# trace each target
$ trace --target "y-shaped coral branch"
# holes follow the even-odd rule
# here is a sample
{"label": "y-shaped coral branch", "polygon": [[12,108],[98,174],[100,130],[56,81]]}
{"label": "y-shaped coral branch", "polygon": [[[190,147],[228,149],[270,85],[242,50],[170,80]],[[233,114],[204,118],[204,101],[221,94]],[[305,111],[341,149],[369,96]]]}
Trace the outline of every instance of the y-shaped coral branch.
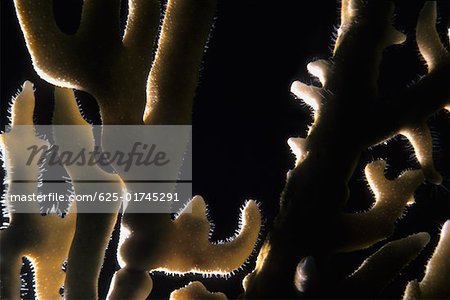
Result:
{"label": "y-shaped coral branch", "polygon": [[156,56],[151,73],[152,57],[152,47],[156,38],[160,15],[159,0],[129,0],[129,13],[124,36],[120,36],[119,16],[120,0],[88,0],[84,1],[81,23],[77,33],[69,36],[61,32],[54,21],[52,4],[54,0],[15,0],[18,17],[36,70],[41,77],[57,86],[82,90],[89,92],[97,99],[101,112],[103,124],[148,124],[189,124],[192,101],[197,82],[199,66],[214,13],[215,0],[169,0]]}

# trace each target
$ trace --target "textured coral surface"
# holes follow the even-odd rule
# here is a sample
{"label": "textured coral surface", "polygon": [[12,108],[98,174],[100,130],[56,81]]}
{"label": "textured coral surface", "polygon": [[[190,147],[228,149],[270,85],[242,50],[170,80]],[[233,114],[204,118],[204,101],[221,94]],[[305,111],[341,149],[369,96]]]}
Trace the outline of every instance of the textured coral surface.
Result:
{"label": "textured coral surface", "polygon": [[[445,12],[441,2],[428,1],[418,8],[411,30],[401,30],[395,19],[408,11],[402,3],[395,1],[339,0],[340,19],[331,53],[305,64],[305,70],[296,67],[290,71],[290,91],[311,115],[307,131],[294,126],[286,140],[295,158],[293,164],[281,170],[287,174],[276,178],[268,167],[272,164],[261,159],[251,165],[252,154],[239,162],[238,171],[246,179],[228,178],[225,184],[211,193],[207,187],[191,200],[179,215],[131,213],[132,206],[119,213],[120,205],[115,206],[112,213],[90,214],[77,213],[84,204],[72,204],[63,215],[54,213],[42,215],[34,204],[9,203],[7,196],[16,193],[30,195],[37,191],[43,171],[42,166],[26,164],[26,149],[31,145],[47,145],[49,140],[36,134],[34,128],[40,107],[50,115],[54,139],[63,149],[73,142],[80,148],[94,149],[94,134],[77,95],[85,91],[98,105],[98,123],[105,125],[99,140],[105,150],[114,150],[116,137],[108,125],[189,125],[199,112],[195,107],[196,90],[209,83],[207,70],[197,87],[208,40],[222,33],[221,18],[227,18],[226,5],[212,0],[168,0],[163,9],[158,0],[83,0],[79,27],[69,34],[58,25],[57,0],[13,0],[16,16],[33,68],[42,81],[51,85],[50,100],[39,99],[40,90],[27,80],[9,105],[11,130],[0,135],[5,185],[3,211],[6,226],[0,232],[0,293],[3,300],[35,295],[38,299],[96,299],[145,299],[159,296],[158,288],[175,276],[184,276],[164,296],[173,299],[226,299],[238,296],[243,299],[368,298],[380,297],[400,277],[398,299],[450,299],[450,214],[449,210],[436,222],[434,235],[419,226],[397,232],[398,228],[414,209],[418,191],[425,186],[448,193],[448,161],[436,158],[436,141],[430,121],[438,114],[448,123],[450,68],[449,29],[438,23],[438,12]],[[280,184],[274,191],[282,194],[267,201],[266,196],[253,192],[259,202],[247,199],[249,194],[232,194],[242,203],[240,217],[226,218],[227,228],[237,228],[234,235],[217,234],[211,220],[226,213],[213,211],[227,206],[226,193],[240,185],[263,191],[268,182]],[[423,59],[423,74],[410,85],[399,85],[386,92],[386,65],[397,69],[392,57],[408,51]],[[139,186],[130,180],[136,170],[126,173],[113,163],[114,174],[97,167],[67,166],[66,171],[72,180],[91,174],[97,180],[109,180],[108,191],[139,191]],[[211,129],[210,137],[202,147],[214,156],[207,177],[226,172],[228,144],[240,145],[238,140],[229,142]],[[410,163],[394,172],[388,162],[393,154],[387,150],[383,158],[369,153],[393,140],[401,140],[411,155]],[[269,140],[273,119],[279,122],[288,117],[287,109],[278,117],[275,102],[269,102],[273,107],[264,122],[261,139]],[[365,196],[356,192],[354,179],[363,168],[364,173],[359,180],[367,182],[366,190],[372,193],[370,208],[361,204]],[[236,45],[219,45],[230,51],[242,51],[243,59],[238,67],[245,73],[252,55]],[[268,101],[264,85],[249,85],[236,80],[232,83],[242,91],[254,90]],[[311,3],[293,15],[309,14],[308,18],[319,22],[321,11]],[[21,281],[22,263],[32,265],[32,286],[25,287]],[[210,281],[201,277],[232,277],[238,271],[233,287],[217,293],[225,279]],[[95,184],[80,184],[73,180],[73,192],[80,194],[99,190]],[[230,131],[233,115],[246,114],[245,105],[235,104],[224,125]],[[200,112],[213,124],[220,101]],[[251,26],[236,23],[248,43],[252,41]],[[417,260],[423,262],[415,267],[421,270],[402,278],[401,273]],[[264,206],[275,207],[268,212],[270,223],[263,227]],[[212,89],[216,96],[236,97],[223,90]],[[73,125],[73,132],[69,135],[59,129],[61,125]],[[209,132],[208,124],[197,125],[194,121],[194,130]],[[290,92],[285,81],[275,97]],[[251,181],[260,176],[261,172],[270,178],[265,182]],[[315,41],[302,40],[300,44],[305,49]],[[433,197],[424,194],[419,201],[432,202]],[[288,65],[302,65],[307,59],[300,59]],[[247,139],[258,145],[259,140],[248,135]],[[238,149],[241,153],[252,152],[242,146]],[[350,264],[345,263],[346,257],[356,257]],[[244,131],[250,122],[237,126]],[[25,208],[28,213],[15,213]],[[131,137],[119,137],[125,142]]]}

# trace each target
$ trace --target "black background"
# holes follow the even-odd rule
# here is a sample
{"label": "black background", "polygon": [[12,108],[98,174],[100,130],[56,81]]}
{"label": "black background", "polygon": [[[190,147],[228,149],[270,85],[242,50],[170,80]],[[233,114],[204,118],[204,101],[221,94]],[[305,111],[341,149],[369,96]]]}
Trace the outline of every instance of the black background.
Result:
{"label": "black background", "polygon": [[[333,42],[332,37],[339,20],[339,4],[334,1],[256,1],[228,0],[219,2],[216,18],[202,67],[193,113],[194,149],[193,186],[195,194],[202,194],[209,205],[210,217],[216,226],[211,240],[222,240],[232,235],[238,223],[239,209],[246,199],[254,199],[260,202],[265,221],[262,237],[270,230],[272,221],[277,212],[279,195],[283,187],[287,170],[293,167],[294,159],[285,141],[292,136],[306,136],[307,126],[312,120],[310,111],[289,93],[290,82],[297,79],[312,82],[306,71],[306,64],[314,59],[330,57]],[[422,185],[416,193],[416,202],[399,222],[393,238],[400,238],[415,232],[426,231],[432,235],[432,240],[420,257],[404,270],[396,282],[390,285],[381,296],[386,298],[399,297],[407,281],[422,276],[425,263],[437,242],[440,227],[450,215],[449,184],[449,114],[442,111],[431,118],[429,122],[434,138],[435,161],[444,178],[443,186]],[[14,12],[12,0],[1,0],[1,125],[6,124],[8,103],[26,79],[35,83],[37,103],[35,112],[36,124],[49,124],[53,105],[52,87],[39,78],[34,71]],[[394,21],[397,28],[408,34],[408,40],[404,45],[388,48],[381,69],[380,88],[382,93],[389,93],[415,81],[426,72],[414,41],[414,27],[423,1],[399,1]],[[404,138],[397,137],[384,146],[378,146],[365,152],[350,184],[352,192],[347,211],[360,211],[370,207],[372,199],[362,172],[364,165],[376,158],[388,159],[387,177],[393,178],[406,168],[417,166],[411,150]],[[241,291],[241,280],[254,266],[256,251],[249,263],[227,280],[214,278],[204,279],[196,275],[179,276],[168,279],[160,274],[153,274],[154,287],[150,298],[167,298],[170,291],[200,278],[209,290],[225,292],[229,297],[236,297]],[[58,24],[67,33],[75,33],[81,12],[81,0],[56,0],[55,11]],[[339,255],[333,260],[338,274],[343,276],[351,273],[362,260],[382,244],[369,249],[351,254]],[[111,276],[116,266],[112,249],[117,239],[113,238],[100,281],[100,296],[105,297]],[[76,93],[90,122],[99,124],[100,120],[94,99],[83,93]],[[439,27],[444,39],[449,18],[449,2],[439,1]]]}

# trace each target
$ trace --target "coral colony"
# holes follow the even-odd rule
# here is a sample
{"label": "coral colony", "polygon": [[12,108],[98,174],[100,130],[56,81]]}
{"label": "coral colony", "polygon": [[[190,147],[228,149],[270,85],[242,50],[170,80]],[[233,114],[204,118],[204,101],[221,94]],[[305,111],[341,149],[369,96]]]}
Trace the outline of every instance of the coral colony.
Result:
{"label": "coral colony", "polygon": [[[378,71],[384,48],[403,43],[406,37],[391,26],[394,4],[387,1],[341,0],[341,22],[332,58],[308,63],[307,70],[320,80],[321,86],[311,86],[295,80],[290,91],[314,110],[314,122],[305,138],[291,138],[288,142],[296,158],[295,166],[288,173],[278,215],[259,252],[254,270],[244,278],[241,298],[250,299],[365,297],[372,297],[381,290],[410,262],[416,258],[431,238],[427,233],[418,233],[386,244],[366,259],[358,269],[344,278],[329,278],[317,275],[321,267],[314,261],[321,256],[354,251],[367,248],[391,236],[396,221],[414,200],[414,192],[425,180],[439,186],[443,179],[433,166],[431,135],[425,121],[436,112],[450,107],[450,53],[445,49],[436,29],[436,3],[429,1],[424,5],[417,24],[416,43],[428,67],[428,74],[399,94],[381,100],[377,90]],[[190,125],[192,103],[202,56],[214,16],[215,4],[213,0],[169,0],[159,34],[160,4],[158,0],[129,0],[129,12],[124,35],[120,36],[118,15],[120,0],[85,0],[79,30],[70,36],[60,32],[54,20],[51,0],[14,0],[16,11],[34,67],[40,77],[55,86],[55,98],[53,139],[58,142],[57,152],[68,151],[70,142],[76,137],[77,148],[63,165],[72,180],[74,193],[100,192],[95,184],[83,184],[77,181],[89,172],[93,179],[109,182],[101,188],[116,194],[141,190],[131,179],[136,171],[124,160],[127,170],[120,169],[120,162],[113,159],[107,161],[117,172],[110,174],[96,164],[76,164],[74,160],[96,151],[92,129],[81,115],[72,89],[85,91],[96,97],[104,125]],[[1,299],[19,299],[21,291],[20,273],[23,256],[32,261],[37,299],[59,299],[61,294],[67,299],[95,299],[105,251],[119,214],[120,202],[108,213],[78,213],[86,204],[74,200],[63,217],[55,213],[40,215],[37,201],[13,201],[13,195],[36,196],[42,170],[33,158],[41,157],[39,149],[47,149],[49,142],[35,134],[33,119],[35,102],[33,84],[26,81],[11,107],[11,130],[0,135],[7,187],[3,198],[10,225],[0,232],[1,250]],[[180,274],[229,275],[244,264],[257,244],[261,225],[260,212],[256,201],[247,201],[242,209],[239,229],[234,237],[222,243],[210,243],[211,228],[204,199],[196,195],[173,220],[170,214],[127,213],[132,207],[126,207],[121,218],[119,247],[117,253],[121,269],[115,273],[109,289],[108,299],[146,299],[152,292],[152,271]],[[343,207],[349,196],[347,185],[362,151],[400,133],[410,141],[421,168],[406,171],[393,181],[385,178],[386,161],[376,160],[366,165],[365,174],[375,198],[374,206],[364,213],[345,213]],[[450,295],[450,220],[442,228],[440,240],[426,267],[424,278],[411,281],[405,288],[404,299],[448,299]],[[170,299],[228,299],[224,293],[210,293],[200,282],[196,281],[171,293]],[[134,145],[130,159],[141,158],[141,163],[166,164],[168,159],[150,143]],[[105,126],[100,140],[105,153],[114,153],[116,136]],[[67,136],[56,125],[74,125],[77,135]],[[152,64],[152,44],[158,37],[158,48]],[[349,114],[349,107],[362,113]],[[17,213],[24,208],[30,213]],[[66,271],[61,269],[66,260]]]}

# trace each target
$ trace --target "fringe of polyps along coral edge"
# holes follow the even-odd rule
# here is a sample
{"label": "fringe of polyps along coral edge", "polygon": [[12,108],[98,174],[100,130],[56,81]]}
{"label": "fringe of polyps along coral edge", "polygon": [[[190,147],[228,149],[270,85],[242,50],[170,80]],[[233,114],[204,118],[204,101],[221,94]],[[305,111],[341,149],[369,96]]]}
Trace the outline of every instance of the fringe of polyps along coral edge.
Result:
{"label": "fringe of polyps along coral edge", "polygon": [[[10,265],[2,269],[2,276],[8,276],[20,278],[20,268],[15,270],[15,261],[21,261],[23,256],[29,258],[32,262],[35,277],[39,279],[35,283],[35,290],[37,295],[42,298],[48,298],[59,295],[59,287],[53,284],[63,284],[63,275],[60,265],[70,245],[71,234],[74,223],[74,214],[64,220],[55,215],[43,216],[34,213],[20,214],[11,213],[11,225],[1,233],[2,241],[10,246],[14,245],[12,251],[15,253],[5,253],[11,260]],[[21,93],[13,103],[11,120],[12,128],[10,132],[2,134],[1,138],[6,162],[6,171],[8,178],[8,188],[6,195],[12,190],[17,189],[16,183],[12,181],[15,177],[13,170],[26,174],[31,177],[36,177],[33,183],[28,183],[26,192],[36,191],[38,187],[38,179],[43,170],[37,166],[25,169],[20,157],[23,153],[19,147],[26,147],[22,141],[18,143],[16,126],[25,125],[33,126],[34,98],[34,91],[31,83],[26,82]],[[6,278],[11,281],[9,286],[2,285],[2,293],[14,298],[19,291],[15,291],[15,281],[11,278]],[[33,129],[27,127],[25,132],[31,135],[25,142],[45,143],[35,134]],[[29,236],[21,236],[21,240],[12,242],[16,234],[25,233]],[[50,261],[48,255],[51,251],[55,252]],[[48,238],[50,229],[53,238]],[[52,285],[54,290],[50,289]]]}
{"label": "fringe of polyps along coral edge", "polygon": [[[201,270],[193,269],[188,272],[178,272],[168,269],[162,268],[158,268],[151,271],[152,272],[160,272],[170,276],[183,276],[187,274],[196,274],[200,275],[204,278],[211,278],[215,277],[228,279],[244,269],[250,262],[252,257],[257,254],[257,245],[261,243],[261,238],[264,225],[262,221],[259,233],[252,252],[242,264],[238,267],[230,271],[223,271],[211,269],[209,270]],[[214,241],[210,241],[211,245],[225,245],[232,242],[239,237],[242,232],[243,228],[246,224],[244,215],[245,209],[249,203],[255,203],[259,210],[261,211],[261,203],[257,201],[253,200],[246,200],[244,204],[241,206],[240,210],[238,227],[235,231],[234,235],[223,240]],[[205,202],[206,210],[206,216],[210,224],[209,238],[211,238],[214,230],[214,225],[211,220],[209,216],[209,211],[208,206]],[[191,202],[187,202],[183,208],[181,208],[175,217],[175,221],[189,206]]]}
{"label": "fringe of polyps along coral edge", "polygon": [[[247,201],[241,209],[239,228],[234,236],[228,239],[227,238],[227,242],[209,242],[210,247],[227,247],[229,246],[238,239],[246,238],[242,235],[245,234],[244,230],[252,226],[252,224],[247,224],[245,220],[254,221],[251,219],[256,217],[260,221],[260,216],[259,212],[257,215],[247,217],[245,214],[251,212],[249,206],[254,204],[258,212],[259,210],[258,206],[255,201]],[[200,269],[192,269],[187,272],[185,271],[179,272],[175,270],[171,270],[166,268],[157,268],[151,271],[162,271],[167,273],[174,274],[197,273],[207,275],[215,275],[228,276],[243,266],[241,264],[235,269],[228,271],[209,269],[204,270]],[[176,222],[182,216],[185,218],[190,216],[188,212],[187,215],[184,215],[186,209],[194,204],[194,202],[202,202],[198,205],[202,206],[202,211],[206,211],[207,207],[202,198],[198,196],[196,196],[188,203],[186,207],[182,209],[182,213],[176,218],[171,222]],[[200,217],[207,221],[209,226],[208,239],[211,234],[211,221],[207,219],[206,215],[202,215],[195,218]],[[259,226],[257,226],[251,230],[257,230],[257,237],[254,242],[257,243],[259,236]],[[241,263],[245,263],[248,259],[246,256],[246,260]],[[253,246],[251,250],[254,250]]]}
{"label": "fringe of polyps along coral edge", "polygon": [[[206,204],[201,196],[195,196],[175,220],[168,219],[167,226],[171,227],[170,237],[161,237],[160,242],[164,242],[167,247],[173,250],[166,255],[175,256],[178,260],[167,261],[168,257],[164,256],[155,258],[144,254],[143,259],[149,262],[150,266],[145,267],[146,269],[137,270],[131,261],[131,268],[129,258],[122,258],[122,269],[116,273],[114,282],[110,291],[112,299],[119,298],[129,287],[134,278],[144,279],[144,273],[158,271],[173,274],[199,273],[205,276],[228,276],[241,267],[251,254],[258,239],[261,219],[259,209],[255,202],[249,200],[242,211],[242,227],[238,236],[227,244],[213,244],[209,241],[210,223],[206,216]],[[133,242],[133,233],[125,238],[125,231],[121,236],[121,247],[125,246],[125,253],[120,253],[119,258],[123,255],[128,256],[129,247]],[[140,287],[134,286],[131,294],[140,293]],[[148,286],[149,278],[142,281],[143,286]],[[183,228],[192,230],[188,233],[183,233]],[[192,212],[188,213],[186,208],[192,208]],[[187,241],[183,241],[183,237],[188,237]],[[179,262],[180,257],[186,259]],[[128,230],[124,226],[122,230]]]}

